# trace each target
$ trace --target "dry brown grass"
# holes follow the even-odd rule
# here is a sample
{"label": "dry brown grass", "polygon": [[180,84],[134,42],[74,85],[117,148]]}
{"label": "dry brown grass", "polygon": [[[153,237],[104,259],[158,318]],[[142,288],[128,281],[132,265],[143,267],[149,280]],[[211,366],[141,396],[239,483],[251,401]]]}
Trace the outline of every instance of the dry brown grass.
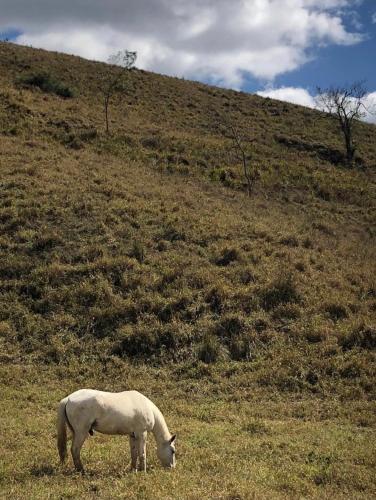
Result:
{"label": "dry brown grass", "polygon": [[[98,488],[104,498],[110,490],[116,469],[116,496],[122,496],[122,460],[115,457],[116,443],[106,442],[102,451],[93,451],[94,479],[76,481],[76,476],[61,476],[55,467],[52,448],[45,452],[39,443],[47,436],[52,441],[50,426],[55,401],[76,385],[105,383],[91,375],[101,370],[114,378],[117,366],[135,378],[110,383],[112,390],[135,384],[163,400],[159,387],[162,379],[177,405],[165,403],[181,431],[186,470],[173,477],[155,473],[148,479],[128,478],[139,498],[146,497],[157,480],[157,498],[168,498],[179,486],[183,498],[229,498],[305,496],[369,497],[372,491],[370,444],[374,435],[372,408],[375,392],[375,162],[376,146],[375,127],[360,124],[357,131],[361,164],[350,170],[341,165],[341,142],[333,123],[311,110],[243,94],[138,71],[131,74],[128,92],[111,111],[113,135],[103,135],[103,110],[98,98],[96,78],[103,65],[76,58],[0,43],[0,354],[4,367],[2,374],[11,425],[4,446],[7,463],[2,473],[6,495],[21,498],[28,489],[37,497],[44,497],[50,486],[56,495],[91,497]],[[231,141],[220,117],[225,113],[237,123],[241,132],[257,138],[251,155],[263,168],[252,198],[245,195],[240,166],[230,148]],[[48,70],[56,80],[76,91],[71,100],[16,84],[18,76]],[[13,438],[21,433],[24,420],[38,410],[42,427],[22,436],[16,455],[6,450]],[[42,397],[19,409],[17,382],[36,395],[43,385]],[[209,472],[225,480],[224,488],[213,491],[207,485]],[[208,426],[218,404],[222,408],[212,432]],[[45,373],[30,383],[33,363]],[[231,438],[234,446],[229,458],[222,443]],[[31,466],[31,444],[37,446],[37,457]],[[183,433],[188,424],[194,427],[193,437]],[[234,458],[246,450],[239,469]],[[31,366],[23,373],[16,367],[20,362]],[[204,465],[204,452],[210,455],[208,470]],[[206,440],[205,450],[200,451],[199,438]],[[237,429],[232,438],[230,423]],[[333,453],[339,439],[342,447]]]}

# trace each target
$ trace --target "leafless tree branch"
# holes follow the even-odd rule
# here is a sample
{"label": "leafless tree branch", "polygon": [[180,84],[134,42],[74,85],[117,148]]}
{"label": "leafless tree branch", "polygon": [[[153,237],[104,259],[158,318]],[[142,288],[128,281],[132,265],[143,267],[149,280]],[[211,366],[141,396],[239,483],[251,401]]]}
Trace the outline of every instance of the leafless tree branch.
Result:
{"label": "leafless tree branch", "polygon": [[255,164],[251,165],[249,154],[247,154],[246,143],[253,143],[256,139],[247,139],[247,141],[243,138],[236,127],[229,119],[222,117],[222,122],[230,132],[230,136],[233,142],[233,146],[238,160],[242,163],[244,177],[246,181],[247,185],[247,190],[248,196],[251,196],[256,180],[259,178],[259,168]]}
{"label": "leafless tree branch", "polygon": [[316,101],[317,107],[323,111],[328,113],[337,119],[344,138],[346,150],[347,163],[352,164],[356,150],[353,138],[353,131],[355,122],[364,117],[367,113],[367,109],[365,103],[367,92],[363,82],[359,81],[345,87],[336,86],[332,86],[325,89],[318,87]]}

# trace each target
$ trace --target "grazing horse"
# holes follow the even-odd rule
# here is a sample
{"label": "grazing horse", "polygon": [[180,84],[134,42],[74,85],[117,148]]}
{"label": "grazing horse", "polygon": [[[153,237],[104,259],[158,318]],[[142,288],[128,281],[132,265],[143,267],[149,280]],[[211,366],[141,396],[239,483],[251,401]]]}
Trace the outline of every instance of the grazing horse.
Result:
{"label": "grazing horse", "polygon": [[130,440],[131,460],[131,470],[137,470],[137,460],[139,460],[139,469],[146,472],[146,446],[147,432],[151,431],[154,435],[157,445],[157,455],[163,466],[171,468],[175,467],[175,435],[171,435],[161,411],[147,397],[136,391],[127,391],[116,393],[87,389],[81,389],[71,394],[60,401],[58,409],[57,436],[57,444],[61,462],[64,463],[67,454],[66,447],[67,439],[66,424],[73,433],[71,451],[75,467],[79,471],[84,471],[80,456],[80,450],[86,438],[95,431],[106,434],[128,435]]}

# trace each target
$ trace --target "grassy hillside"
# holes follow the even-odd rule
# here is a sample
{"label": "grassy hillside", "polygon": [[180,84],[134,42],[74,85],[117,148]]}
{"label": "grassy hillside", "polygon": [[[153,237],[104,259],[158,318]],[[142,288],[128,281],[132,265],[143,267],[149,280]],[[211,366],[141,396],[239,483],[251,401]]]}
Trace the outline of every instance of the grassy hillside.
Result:
{"label": "grassy hillside", "polygon": [[[120,441],[103,439],[86,459],[96,479],[62,478],[54,463],[53,424],[55,402],[69,391],[85,384],[115,390],[135,386],[157,400],[182,438],[181,470],[175,475],[161,475],[157,465],[151,479],[126,477],[134,489],[132,498],[146,498],[154,485],[160,498],[246,498],[300,496],[370,496],[374,488],[374,461],[370,447],[375,438],[376,256],[376,127],[359,123],[355,132],[359,150],[356,166],[346,167],[336,123],[321,113],[285,103],[136,70],[129,75],[126,92],[114,100],[110,110],[110,136],[104,135],[104,113],[99,89],[101,76],[109,67],[74,57],[0,42],[0,352],[6,412],[12,422],[4,446],[5,461],[0,473],[6,495],[21,499],[27,488],[43,499],[53,487],[55,496],[93,496],[97,489],[105,499],[111,490],[113,466],[118,471],[116,497],[124,494],[122,483],[123,457],[109,459]],[[247,144],[252,163],[261,171],[252,196],[247,197],[241,167],[234,152],[227,123],[235,123],[241,134],[256,141]],[[24,82],[44,71],[55,83],[50,92]],[[211,489],[206,474],[226,478],[224,488]],[[8,450],[13,438],[24,432],[16,455]],[[41,422],[37,430],[23,421],[37,412]],[[56,94],[56,88],[72,90],[69,99]],[[36,445],[35,463],[30,464],[32,447]],[[21,388],[27,399],[16,400]],[[46,440],[51,444],[46,451],[40,444]],[[232,452],[223,443],[232,442]]]}

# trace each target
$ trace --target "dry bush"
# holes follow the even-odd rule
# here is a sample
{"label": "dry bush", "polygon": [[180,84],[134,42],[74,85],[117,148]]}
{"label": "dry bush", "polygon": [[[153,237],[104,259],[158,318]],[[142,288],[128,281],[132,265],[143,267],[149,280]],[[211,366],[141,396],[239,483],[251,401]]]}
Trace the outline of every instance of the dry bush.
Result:
{"label": "dry bush", "polygon": [[259,292],[261,303],[263,308],[268,311],[282,304],[286,304],[292,302],[300,302],[302,299],[293,276],[290,272],[289,274],[283,274],[271,282]]}
{"label": "dry bush", "polygon": [[220,342],[217,337],[216,337],[207,333],[200,344],[198,344],[197,351],[197,355],[199,360],[207,364],[216,362],[221,358],[225,357],[226,353],[223,346]]}
{"label": "dry bush", "polygon": [[366,324],[362,322],[361,324],[351,329],[348,333],[343,336],[339,338],[339,342],[342,347],[347,350],[355,348],[360,348],[368,350],[376,350],[376,328]]}

